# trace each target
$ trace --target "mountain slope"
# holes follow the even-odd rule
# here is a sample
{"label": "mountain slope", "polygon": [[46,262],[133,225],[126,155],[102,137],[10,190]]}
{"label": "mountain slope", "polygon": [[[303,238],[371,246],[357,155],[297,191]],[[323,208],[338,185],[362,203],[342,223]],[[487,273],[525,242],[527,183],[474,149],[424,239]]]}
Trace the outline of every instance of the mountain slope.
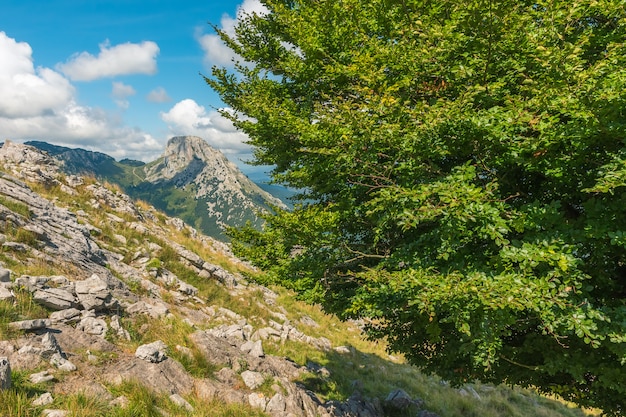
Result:
{"label": "mountain slope", "polygon": [[202,235],[178,219],[168,217],[147,204],[134,202],[117,188],[105,186],[89,178],[61,174],[59,161],[30,147],[6,142],[0,150],[0,399],[0,415],[129,416],[360,416],[508,416],[581,417],[583,413],[525,391],[471,384],[458,389],[420,373],[384,352],[384,345],[365,342],[356,323],[345,323],[294,300],[293,295],[279,288],[271,289],[248,282],[245,278],[259,273],[231,255],[226,245]]}
{"label": "mountain slope", "polygon": [[257,214],[260,210],[268,210],[272,206],[284,207],[284,203],[259,187],[247,177],[219,151],[211,147],[202,138],[190,136],[178,136],[170,139],[162,156],[155,161],[145,164],[129,161],[118,162],[105,154],[78,149],[72,149],[48,144],[44,142],[27,142],[27,144],[45,151],[58,160],[63,162],[63,171],[72,174],[87,174],[117,184],[128,194],[134,198],[145,200],[170,215],[179,217],[210,236],[224,239],[223,231],[225,226],[238,226],[250,221],[254,224],[261,224]]}

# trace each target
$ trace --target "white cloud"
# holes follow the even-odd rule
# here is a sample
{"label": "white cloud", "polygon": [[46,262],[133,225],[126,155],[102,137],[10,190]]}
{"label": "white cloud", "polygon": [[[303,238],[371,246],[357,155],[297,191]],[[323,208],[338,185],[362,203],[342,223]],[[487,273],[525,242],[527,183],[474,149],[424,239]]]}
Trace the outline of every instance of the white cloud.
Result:
{"label": "white cloud", "polygon": [[[67,79],[57,72],[48,68],[39,67],[35,69],[30,45],[24,42],[19,42],[0,31],[0,131],[1,139],[10,139],[17,142],[29,140],[43,140],[63,146],[78,147],[103,152],[117,158],[126,157],[148,161],[162,153],[163,145],[145,132],[125,126],[118,116],[106,112],[100,109],[81,105],[76,102],[75,89]],[[131,90],[120,82],[118,93],[129,94]]]}
{"label": "white cloud", "polygon": [[112,82],[112,96],[119,108],[124,109],[128,109],[130,104],[127,98],[131,96],[136,94],[135,90],[132,86],[125,84],[122,82]]}
{"label": "white cloud", "polygon": [[[197,40],[205,54],[204,59],[206,67],[211,67],[212,65],[227,66],[232,65],[233,61],[241,61],[242,59],[223,43],[219,36],[215,34],[197,34]],[[222,15],[219,27],[231,37],[235,35],[235,28],[239,20],[243,19],[246,14],[254,14],[263,15],[269,12],[267,8],[258,0],[245,0],[238,7],[236,13],[236,19],[227,14]]]}
{"label": "white cloud", "polygon": [[74,88],[63,76],[47,68],[34,68],[32,57],[32,49],[27,43],[17,42],[13,39],[8,37],[4,32],[0,32],[0,93],[0,117],[26,117],[44,113],[49,113],[72,98],[74,94]]}
{"label": "white cloud", "polygon": [[115,98],[122,99],[136,94],[135,89],[130,85],[125,84],[122,82],[113,82],[112,85],[113,89],[112,90],[112,96]]}
{"label": "white cloud", "polygon": [[157,88],[151,91],[150,92],[146,97],[146,99],[150,102],[158,103],[162,103],[170,101],[171,99],[164,88],[162,87],[157,87]]}
{"label": "white cloud", "polygon": [[167,112],[161,112],[162,121],[167,122],[171,135],[191,135],[198,136],[204,139],[212,146],[219,149],[226,154],[250,154],[251,146],[245,143],[248,139],[247,135],[237,130],[231,121],[222,116],[218,111],[213,111],[207,112],[205,108],[199,105],[192,99],[186,99],[177,103]]}
{"label": "white cloud", "polygon": [[99,45],[100,51],[97,57],[87,52],[83,52],[74,55],[65,63],[57,65],[57,69],[74,81],[90,81],[102,78],[132,74],[146,74],[150,75],[156,73],[157,69],[156,57],[160,51],[156,43],[149,41],[145,41],[138,44],[127,43],[111,46],[107,41]]}

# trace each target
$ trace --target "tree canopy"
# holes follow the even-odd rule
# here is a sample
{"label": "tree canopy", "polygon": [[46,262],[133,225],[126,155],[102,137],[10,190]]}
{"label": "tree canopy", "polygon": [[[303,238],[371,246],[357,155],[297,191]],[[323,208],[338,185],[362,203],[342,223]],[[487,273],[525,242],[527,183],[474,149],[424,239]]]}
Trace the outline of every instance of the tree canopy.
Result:
{"label": "tree canopy", "polygon": [[240,58],[234,71],[216,67],[205,80],[235,112],[223,113],[248,135],[255,150],[255,163],[273,165],[273,180],[302,190],[296,209],[267,214],[264,230],[231,230],[236,251],[271,273],[272,278],[342,316],[365,319],[369,336],[386,340],[391,350],[402,352],[414,365],[456,383],[474,380],[530,386],[617,415],[625,411],[626,377],[626,5],[623,0],[370,0],[263,0],[269,12],[241,17],[234,36],[217,31]]}

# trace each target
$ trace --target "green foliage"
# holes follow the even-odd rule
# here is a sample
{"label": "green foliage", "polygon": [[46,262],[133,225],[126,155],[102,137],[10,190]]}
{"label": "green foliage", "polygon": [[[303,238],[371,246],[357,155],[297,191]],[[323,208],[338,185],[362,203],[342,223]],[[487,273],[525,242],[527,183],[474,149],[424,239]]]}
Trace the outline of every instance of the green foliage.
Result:
{"label": "green foliage", "polygon": [[242,18],[233,38],[219,31],[224,41],[246,62],[236,65],[236,74],[216,67],[206,81],[235,112],[223,114],[250,136],[257,164],[274,165],[273,180],[300,189],[302,201],[291,211],[267,215],[263,232],[250,227],[231,231],[236,252],[268,270],[269,280],[284,284],[339,315],[366,319],[370,337],[388,340],[391,350],[403,352],[414,365],[459,384],[476,379],[535,387],[584,405],[600,407],[608,414],[621,414],[626,393],[626,139],[626,10],[621,0],[461,2],[264,0],[270,13]]}

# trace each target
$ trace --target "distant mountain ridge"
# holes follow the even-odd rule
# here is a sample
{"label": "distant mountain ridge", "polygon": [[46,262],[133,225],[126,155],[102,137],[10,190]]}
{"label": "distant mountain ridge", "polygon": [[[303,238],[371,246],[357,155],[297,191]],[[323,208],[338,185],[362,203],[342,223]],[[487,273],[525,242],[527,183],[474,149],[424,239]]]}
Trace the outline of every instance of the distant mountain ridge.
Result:
{"label": "distant mountain ridge", "polygon": [[260,225],[258,211],[269,210],[272,206],[285,207],[284,203],[278,198],[263,190],[240,171],[236,165],[228,160],[223,153],[212,147],[201,138],[193,136],[177,136],[169,140],[163,154],[154,161],[147,163],[130,160],[117,161],[104,153],[69,148],[38,141],[31,141],[26,144],[47,152],[51,156],[62,163],[64,172],[71,174],[92,175],[97,178],[119,185],[123,191],[132,197],[144,200],[148,202],[169,215],[179,217],[194,227],[215,238],[224,239],[224,227],[244,225],[247,221]]}

